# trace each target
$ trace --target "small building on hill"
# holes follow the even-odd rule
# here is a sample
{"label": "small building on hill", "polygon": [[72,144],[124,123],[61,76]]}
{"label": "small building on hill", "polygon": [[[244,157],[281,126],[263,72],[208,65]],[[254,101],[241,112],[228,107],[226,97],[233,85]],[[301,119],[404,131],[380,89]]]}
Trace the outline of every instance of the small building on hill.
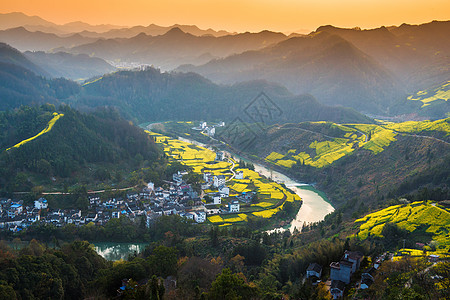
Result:
{"label": "small building on hill", "polygon": [[319,279],[321,278],[322,272],[322,266],[316,263],[312,263],[308,266],[307,271],[306,275],[308,277],[306,278],[316,277]]}

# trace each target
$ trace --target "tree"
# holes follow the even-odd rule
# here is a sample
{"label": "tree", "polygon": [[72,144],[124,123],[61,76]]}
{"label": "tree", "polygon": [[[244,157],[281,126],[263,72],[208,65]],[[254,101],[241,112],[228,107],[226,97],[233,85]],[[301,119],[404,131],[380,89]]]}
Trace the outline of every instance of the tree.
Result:
{"label": "tree", "polygon": [[228,299],[232,300],[237,299],[251,299],[252,297],[257,295],[257,291],[249,286],[242,277],[237,274],[233,274],[230,269],[227,268],[222,270],[222,273],[218,275],[216,279],[212,284],[211,288],[207,296],[209,300],[210,299]]}
{"label": "tree", "polygon": [[153,274],[156,274],[160,276],[165,277],[176,274],[177,266],[177,250],[173,248],[160,245],[153,250],[151,255],[147,258],[148,263]]}

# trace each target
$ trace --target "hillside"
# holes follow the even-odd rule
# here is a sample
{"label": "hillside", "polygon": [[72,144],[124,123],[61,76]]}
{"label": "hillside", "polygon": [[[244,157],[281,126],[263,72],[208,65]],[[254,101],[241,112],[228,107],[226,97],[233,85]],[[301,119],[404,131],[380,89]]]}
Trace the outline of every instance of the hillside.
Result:
{"label": "hillside", "polygon": [[[415,105],[403,104],[408,94],[448,81],[450,60],[447,54],[450,48],[447,36],[450,22],[434,22],[418,25],[403,25],[399,27],[379,28],[367,30],[339,28],[331,26],[322,26],[308,36],[294,37],[263,49],[230,56],[224,59],[215,59],[201,66],[185,65],[177,70],[197,72],[216,82],[231,83],[242,80],[265,79],[281,83],[296,93],[310,93],[322,103],[352,107],[360,111],[381,115],[407,114],[418,111]],[[436,118],[436,114],[422,114],[423,116]]]}
{"label": "hillside", "polygon": [[198,36],[188,33],[177,27],[173,27],[168,31],[163,34],[155,36],[151,36],[144,33],[140,33],[130,38],[102,39],[67,49],[69,53],[93,55],[108,60],[122,62],[130,62],[153,65],[164,70],[171,70],[182,64],[203,64],[216,57],[224,57],[236,53],[240,53],[244,51],[260,49],[266,46],[274,44],[288,38],[284,34],[275,32],[265,31],[257,33],[245,33],[216,37],[210,35]]}
{"label": "hillside", "polygon": [[13,109],[24,105],[48,103],[57,103],[79,92],[80,86],[74,82],[62,78],[49,80],[37,75],[29,70],[14,64],[0,63],[0,97],[2,100],[0,103],[0,111],[4,110]]}
{"label": "hillside", "polygon": [[360,111],[376,113],[386,113],[386,108],[403,95],[403,91],[396,78],[385,68],[366,54],[344,39],[336,35],[321,32],[313,35],[291,38],[276,45],[257,51],[251,51],[221,59],[215,60],[199,67],[189,66],[182,66],[177,70],[184,71],[194,71],[217,82],[226,83],[232,83],[244,80],[265,79],[284,85],[294,93],[308,93],[314,96],[322,103],[329,105],[340,105],[354,108]]}
{"label": "hillside", "polygon": [[117,69],[102,59],[88,56],[83,54],[77,55],[62,52],[52,53],[46,53],[41,51],[35,52],[26,51],[24,54],[27,58],[42,69],[49,73],[51,77],[57,78],[62,77],[73,80],[82,81],[96,76],[100,76],[104,74],[113,72]]}
{"label": "hillside", "polygon": [[154,143],[143,130],[129,124],[129,122],[120,118],[115,111],[101,111],[91,114],[82,114],[66,106],[54,113],[55,106],[49,105],[44,105],[40,107],[22,107],[16,111],[0,113],[0,126],[1,130],[0,147],[1,182],[0,187],[1,191],[26,191],[34,185],[44,185],[49,186],[66,182],[63,178],[68,178],[70,183],[79,176],[76,172],[82,172],[84,178],[79,181],[91,185],[99,181],[112,179],[114,173],[122,173],[124,177],[130,171],[145,162],[150,163],[156,162],[160,159],[161,153]]}
{"label": "hillside", "polygon": [[53,33],[49,33],[38,31],[32,32],[23,27],[17,27],[0,31],[0,41],[8,44],[22,51],[48,51],[55,48],[63,47],[68,48],[95,41],[97,39],[85,37],[79,34],[75,34],[60,36]]}
{"label": "hillside", "polygon": [[[289,174],[300,181],[316,183],[318,189],[323,190],[336,207],[346,207],[349,217],[354,211],[358,215],[369,207],[373,208],[395,197],[404,196],[415,198],[417,194],[439,200],[447,199],[449,193],[450,145],[450,132],[449,119],[431,121],[379,124],[339,124],[327,122],[308,122],[268,126],[262,133],[256,124],[248,124],[231,138],[226,139],[227,126],[216,129],[216,135],[231,146],[230,150]],[[177,130],[179,135],[183,131],[195,137],[195,130],[165,123],[159,129],[172,133]],[[247,147],[242,150],[242,144]],[[254,132],[260,133],[255,136]]]}
{"label": "hillside", "polygon": [[23,68],[28,69],[38,75],[49,76],[49,74],[42,68],[35,64],[31,61],[19,51],[9,45],[4,43],[0,43],[0,62],[6,64],[12,64],[17,65]]}
{"label": "hillside", "polygon": [[[442,207],[440,207],[434,203],[415,202],[410,204],[395,205],[367,215],[355,221],[359,228],[356,236],[361,239],[385,238],[391,240],[389,241],[399,247],[400,242],[399,238],[407,238],[408,242],[405,248],[416,248],[415,243],[421,243],[431,245],[435,249],[431,249],[429,245],[425,250],[432,251],[437,251],[437,254],[441,254],[447,255],[450,248],[450,237],[449,233],[450,225],[450,215],[449,211]],[[403,234],[403,237],[397,237],[397,241],[393,240],[392,232],[397,226],[397,233]],[[415,252],[422,254],[420,250]]]}
{"label": "hillside", "polygon": [[394,26],[389,28],[383,27],[370,30],[364,30],[340,28],[329,26],[323,26],[318,28],[315,32],[325,32],[341,36],[369,55],[391,72],[404,84],[407,90],[423,89],[448,79],[449,74],[448,67],[450,63],[449,58],[447,54],[450,50],[450,44],[447,37],[447,33],[450,29],[450,21],[433,21],[433,22],[417,25],[413,25],[403,24],[398,27]]}
{"label": "hillside", "polygon": [[277,109],[266,121],[270,123],[304,120],[333,120],[337,122],[370,122],[370,119],[350,109],[344,108],[334,108],[320,104],[313,97],[306,95],[294,96],[281,86],[261,81],[248,82],[228,86],[215,84],[196,73],[163,73],[150,67],[143,71],[122,71],[107,75],[83,85],[83,91],[72,104],[78,107],[115,106],[128,118],[140,122],[174,120],[213,120],[217,119],[232,120],[237,117],[245,121],[250,119],[245,110],[261,92],[265,92],[271,99],[272,105],[271,109]]}

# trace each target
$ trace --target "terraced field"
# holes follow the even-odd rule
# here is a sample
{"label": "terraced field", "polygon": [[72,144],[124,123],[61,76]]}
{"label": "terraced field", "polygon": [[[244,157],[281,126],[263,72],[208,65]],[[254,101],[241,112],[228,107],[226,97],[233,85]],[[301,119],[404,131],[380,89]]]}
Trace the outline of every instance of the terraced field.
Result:
{"label": "terraced field", "polygon": [[369,235],[374,236],[382,236],[382,231],[386,223],[395,223],[401,228],[406,230],[411,233],[421,230],[425,228],[425,232],[431,234],[433,239],[438,245],[437,253],[447,253],[450,249],[450,215],[449,211],[436,206],[430,202],[426,203],[422,202],[415,202],[407,205],[395,205],[368,215],[355,221],[359,225],[359,229],[356,235],[361,239],[366,239]]}
{"label": "terraced field", "polygon": [[422,108],[427,106],[437,101],[448,101],[450,98],[450,80],[440,86],[422,91],[420,91],[413,95],[410,95],[407,99],[411,101],[420,101],[424,104],[422,104]]}
{"label": "terraced field", "polygon": [[[342,137],[333,138],[329,137],[324,141],[313,141],[308,147],[314,150],[313,155],[296,149],[290,149],[285,153],[273,152],[266,156],[265,160],[271,163],[288,168],[292,168],[295,164],[306,165],[318,168],[322,168],[331,164],[345,156],[353,154],[355,150],[364,149],[370,151],[375,155],[380,153],[386,149],[390,144],[397,141],[396,135],[404,133],[407,134],[415,134],[429,136],[436,134],[440,137],[446,137],[450,136],[450,118],[434,121],[411,121],[400,123],[395,123],[387,122],[378,125],[372,124],[331,124],[331,128],[339,130]],[[320,124],[320,122],[315,122],[311,124]],[[299,129],[294,127],[292,130]]]}
{"label": "terraced field", "polygon": [[157,143],[163,145],[165,154],[169,156],[183,164],[192,168],[194,172],[201,174],[205,172],[209,172],[215,175],[223,175],[227,177],[227,185],[230,189],[230,197],[236,196],[246,192],[256,192],[258,195],[259,202],[254,204],[247,204],[241,203],[241,213],[208,216],[208,221],[214,224],[225,226],[238,223],[246,222],[249,214],[260,217],[269,218],[281,210],[286,202],[301,201],[300,197],[286,189],[277,183],[260,176],[257,172],[247,169],[236,168],[234,171],[244,171],[244,179],[229,179],[233,176],[230,168],[234,165],[230,162],[220,161],[215,161],[215,153],[214,151],[156,133],[148,131],[146,132],[153,137]]}

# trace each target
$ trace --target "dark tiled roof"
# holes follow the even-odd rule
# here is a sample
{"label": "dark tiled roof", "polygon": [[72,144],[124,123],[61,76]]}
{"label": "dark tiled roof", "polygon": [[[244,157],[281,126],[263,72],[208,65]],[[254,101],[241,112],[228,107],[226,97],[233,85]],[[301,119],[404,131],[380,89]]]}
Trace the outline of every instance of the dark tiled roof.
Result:
{"label": "dark tiled roof", "polygon": [[308,267],[307,271],[314,271],[318,273],[320,273],[322,270],[322,266],[316,263],[311,263]]}

